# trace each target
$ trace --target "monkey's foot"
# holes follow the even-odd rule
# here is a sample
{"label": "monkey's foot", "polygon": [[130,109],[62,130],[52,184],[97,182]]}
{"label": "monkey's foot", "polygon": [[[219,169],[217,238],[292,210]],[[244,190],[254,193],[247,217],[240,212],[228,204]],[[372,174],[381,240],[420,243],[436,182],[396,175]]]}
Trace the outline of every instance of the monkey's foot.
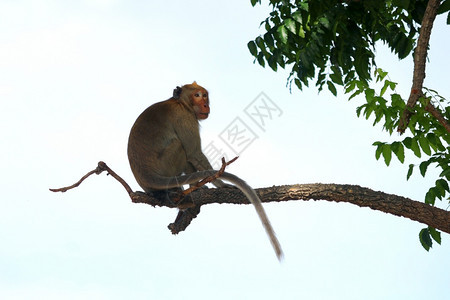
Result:
{"label": "monkey's foot", "polygon": [[152,190],[150,195],[157,199],[163,203],[168,204],[172,204],[173,206],[177,206],[177,202],[172,200],[175,199],[182,193],[182,189],[178,188],[172,188],[174,189],[160,190]]}

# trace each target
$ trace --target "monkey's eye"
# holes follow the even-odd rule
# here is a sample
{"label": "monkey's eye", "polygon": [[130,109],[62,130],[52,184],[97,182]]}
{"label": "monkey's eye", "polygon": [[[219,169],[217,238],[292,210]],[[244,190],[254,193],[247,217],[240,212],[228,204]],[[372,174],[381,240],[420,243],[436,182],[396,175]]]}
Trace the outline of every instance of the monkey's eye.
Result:
{"label": "monkey's eye", "polygon": [[203,93],[203,97],[207,97],[207,96],[206,92],[204,95]]}
{"label": "monkey's eye", "polygon": [[200,94],[199,93],[195,93],[194,96],[196,97],[200,97]]}

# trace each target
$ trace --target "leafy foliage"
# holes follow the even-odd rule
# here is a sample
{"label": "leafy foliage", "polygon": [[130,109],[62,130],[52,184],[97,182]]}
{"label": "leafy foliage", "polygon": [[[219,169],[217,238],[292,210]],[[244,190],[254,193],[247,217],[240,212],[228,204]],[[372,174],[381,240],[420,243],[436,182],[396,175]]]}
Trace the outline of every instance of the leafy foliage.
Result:
{"label": "leafy foliage", "polygon": [[[375,156],[377,161],[382,155],[387,166],[389,166],[393,153],[401,163],[405,163],[405,149],[411,151],[417,158],[428,157],[417,166],[421,175],[425,176],[429,166],[433,164],[436,168],[440,169],[439,179],[435,181],[435,186],[431,187],[425,197],[425,203],[434,205],[436,199],[445,199],[450,192],[449,184],[450,180],[450,134],[426,109],[427,104],[432,101],[434,105],[446,119],[450,119],[450,102],[438,95],[436,91],[426,89],[426,94],[420,100],[413,110],[413,115],[408,126],[411,136],[406,137],[401,141],[390,143],[377,141],[372,145],[376,146]],[[365,95],[366,102],[357,108],[357,116],[363,116],[367,119],[374,117],[373,126],[381,122],[384,128],[391,136],[398,125],[402,113],[406,106],[404,101],[399,94],[394,93],[390,94],[390,99],[382,98],[388,89],[395,91],[396,83],[387,79],[387,72],[377,68],[374,75],[376,82],[380,82],[382,86],[378,95],[374,89],[370,88],[368,84],[360,80],[355,80],[348,83],[345,88],[345,93],[351,93],[350,99],[361,94]],[[407,179],[411,177],[416,166],[412,164],[408,168]]]}
{"label": "leafy foliage", "polygon": [[[406,178],[410,178],[416,168],[423,177],[431,165],[440,170],[439,177],[425,195],[425,203],[434,205],[436,200],[448,198],[450,177],[450,134],[425,108],[431,102],[446,120],[450,119],[450,103],[433,90],[427,90],[414,108],[406,108],[405,100],[395,92],[396,83],[387,79],[387,72],[377,68],[375,62],[375,43],[382,41],[401,59],[410,55],[414,49],[422,20],[428,0],[389,0],[385,1],[335,0],[312,1],[308,0],[269,0],[272,12],[261,24],[266,32],[248,43],[249,52],[262,67],[268,66],[276,72],[279,68],[291,68],[287,83],[291,89],[293,82],[300,90],[314,79],[320,92],[325,87],[336,96],[338,86],[344,87],[345,93],[350,94],[349,100],[363,94],[366,100],[356,111],[358,116],[373,120],[373,125],[380,123],[391,136],[398,126],[401,115],[405,109],[411,109],[412,116],[408,126],[410,135],[401,140],[390,143],[378,141],[374,143],[376,160],[383,156],[384,163],[389,166],[394,155],[401,163],[405,163],[405,152],[423,159],[418,165],[409,164]],[[434,240],[440,244],[440,234],[434,229],[429,227],[422,230],[419,235],[422,244],[427,251]],[[450,24],[450,0],[443,0],[438,10],[438,14],[448,13],[447,24]],[[370,86],[374,77],[381,87],[378,93]],[[262,0],[250,0],[253,7]]]}
{"label": "leafy foliage", "polygon": [[419,236],[420,241],[423,247],[428,251],[432,246],[433,240],[434,240],[439,244],[441,244],[441,237],[440,232],[439,232],[435,229],[431,227],[427,227],[429,228],[424,228],[420,231]]}
{"label": "leafy foliage", "polygon": [[[375,55],[374,48],[375,42],[382,41],[401,59],[407,57],[411,52],[418,34],[418,30],[427,2],[426,0],[356,1],[325,0],[321,1],[296,0],[298,1],[271,0],[270,5],[274,8],[270,15],[261,24],[267,32],[248,43],[248,47],[255,60],[264,67],[266,63],[276,72],[278,67],[285,68],[287,64],[291,67],[289,86],[293,81],[299,89],[309,85],[309,80],[316,78],[316,84],[321,91],[325,85],[336,96],[336,84],[341,86],[357,79],[366,82],[370,80],[372,70],[375,65],[374,59]],[[251,0],[252,6],[256,5],[259,1]]]}
{"label": "leafy foliage", "polygon": [[[450,134],[437,120],[426,111],[427,104],[431,101],[446,120],[450,119],[450,102],[438,95],[436,91],[425,89],[426,93],[420,100],[413,110],[413,115],[408,126],[411,136],[406,137],[402,140],[389,143],[378,141],[372,144],[376,147],[375,156],[377,160],[382,156],[386,165],[389,166],[393,153],[401,163],[405,163],[405,149],[411,151],[417,158],[422,158],[422,154],[428,158],[416,165],[410,163],[407,174],[407,180],[412,176],[414,169],[418,166],[420,174],[424,177],[431,164],[440,170],[439,178],[435,181],[435,185],[429,188],[424,200],[428,204],[434,206],[436,199],[442,200],[446,198],[449,199],[450,190],[449,186],[450,180]],[[357,108],[357,114],[368,119],[373,115],[374,119],[373,126],[381,122],[384,128],[391,136],[398,125],[402,113],[406,106],[404,101],[399,94],[395,93],[390,94],[390,99],[382,98],[388,89],[395,91],[396,83],[387,79],[387,72],[380,69],[375,69],[376,82],[380,82],[382,87],[378,95],[367,83],[360,80],[354,80],[348,83],[345,88],[345,93],[351,93],[350,100],[360,94],[365,94],[366,102]],[[432,239],[440,244],[440,233],[432,227],[421,229],[419,237],[422,246],[428,251],[432,246]]]}

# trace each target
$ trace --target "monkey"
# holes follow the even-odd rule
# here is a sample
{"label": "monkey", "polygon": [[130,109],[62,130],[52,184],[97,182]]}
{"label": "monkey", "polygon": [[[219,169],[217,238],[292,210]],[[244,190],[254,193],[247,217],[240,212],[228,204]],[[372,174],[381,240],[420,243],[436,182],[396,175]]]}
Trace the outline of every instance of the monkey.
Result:
{"label": "monkey", "polygon": [[[172,98],[153,104],[143,111],[136,120],[130,131],[127,153],[132,172],[136,180],[146,193],[150,193],[182,187],[187,184],[194,184],[203,179],[216,173],[201,149],[201,143],[199,125],[199,121],[207,119],[210,113],[209,98],[208,91],[194,81],[192,84],[187,84],[174,89]],[[217,188],[230,187],[222,179],[233,184],[240,189],[254,206],[256,210],[279,260],[281,260],[283,253],[281,247],[260,200],[256,193],[245,181],[230,173],[224,172],[220,178],[212,182]]]}

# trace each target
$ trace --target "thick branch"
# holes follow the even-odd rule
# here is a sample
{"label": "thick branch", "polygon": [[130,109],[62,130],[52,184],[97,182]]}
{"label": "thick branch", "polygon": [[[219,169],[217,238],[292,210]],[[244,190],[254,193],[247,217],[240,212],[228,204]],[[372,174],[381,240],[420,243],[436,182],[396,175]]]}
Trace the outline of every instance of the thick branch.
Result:
{"label": "thick branch", "polygon": [[[403,197],[373,190],[354,185],[324,184],[299,184],[297,185],[274,186],[269,188],[262,188],[256,190],[263,202],[278,202],[294,200],[322,200],[338,202],[345,202],[395,215],[404,217],[430,226],[450,234],[450,212],[416,201]],[[229,189],[206,189],[201,191],[197,194],[193,194],[193,200],[197,205],[201,205],[217,203],[221,204],[225,203],[236,204],[249,204],[248,200],[239,190]],[[154,206],[161,205],[159,201],[143,193],[136,193],[133,202],[138,203],[146,203]]]}
{"label": "thick branch", "polygon": [[[338,202],[345,202],[395,215],[404,217],[414,220],[450,234],[450,212],[400,196],[380,192],[354,185],[324,184],[300,184],[296,185],[275,186],[256,190],[262,202],[280,202],[294,200],[324,200]],[[184,230],[199,213],[201,205],[217,203],[244,204],[251,204],[240,190],[228,188],[220,188],[218,189],[199,189],[187,196],[192,203],[192,207],[181,211],[174,223],[170,224],[169,228],[174,234]],[[133,192],[126,182],[103,162],[99,162],[98,167],[84,176],[80,181],[69,187],[58,189],[49,189],[55,192],[63,192],[78,186],[83,180],[94,173],[99,174],[105,170],[123,185],[130,197],[133,203],[144,203],[154,206],[163,206],[173,208],[179,207],[179,203],[159,197],[157,198],[142,192]]]}
{"label": "thick branch", "polygon": [[413,82],[410,95],[404,111],[399,123],[398,130],[402,134],[406,130],[412,114],[412,109],[416,104],[419,98],[423,95],[422,91],[425,74],[425,69],[427,56],[427,52],[432,28],[441,0],[429,0],[428,4],[424,13],[416,48],[414,52],[414,63]]}

